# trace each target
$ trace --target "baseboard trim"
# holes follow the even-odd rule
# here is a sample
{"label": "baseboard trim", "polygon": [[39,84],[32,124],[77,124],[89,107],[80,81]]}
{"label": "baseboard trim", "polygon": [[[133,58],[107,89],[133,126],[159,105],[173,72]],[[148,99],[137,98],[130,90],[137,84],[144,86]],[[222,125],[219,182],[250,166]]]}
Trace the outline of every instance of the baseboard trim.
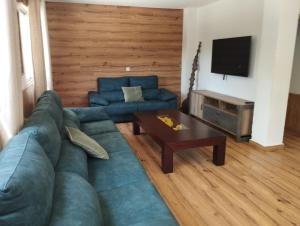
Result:
{"label": "baseboard trim", "polygon": [[252,146],[256,148],[263,149],[261,150],[268,151],[275,151],[282,150],[286,147],[285,146],[284,144],[271,146],[264,146],[255,142],[255,141],[250,140],[249,143]]}

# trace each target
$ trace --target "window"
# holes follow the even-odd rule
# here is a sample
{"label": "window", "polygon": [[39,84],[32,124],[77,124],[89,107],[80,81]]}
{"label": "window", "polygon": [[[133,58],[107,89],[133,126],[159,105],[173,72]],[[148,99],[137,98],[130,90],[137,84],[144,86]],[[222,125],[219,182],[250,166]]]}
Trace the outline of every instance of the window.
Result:
{"label": "window", "polygon": [[30,29],[30,25],[28,11],[28,7],[26,6],[22,3],[18,3],[18,22],[19,26],[20,42],[21,63],[22,71],[22,85],[24,89],[33,83],[33,69],[32,50],[31,42]]}

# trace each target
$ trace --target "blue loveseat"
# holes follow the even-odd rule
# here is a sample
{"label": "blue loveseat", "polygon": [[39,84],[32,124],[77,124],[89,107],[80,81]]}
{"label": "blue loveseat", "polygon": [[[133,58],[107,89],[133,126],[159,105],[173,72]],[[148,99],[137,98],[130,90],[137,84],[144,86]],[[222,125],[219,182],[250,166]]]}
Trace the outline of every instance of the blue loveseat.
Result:
{"label": "blue loveseat", "polygon": [[[36,108],[22,130],[14,137],[0,153],[0,226],[7,226],[100,226],[104,225],[129,226],[155,226],[162,225],[167,226],[177,225],[176,221],[152,184],[126,141],[102,108],[86,108],[64,109],[58,96],[53,92],[47,91],[40,98]],[[110,160],[102,160],[88,157],[82,149],[70,143],[65,134],[64,126],[77,127],[92,137],[107,150],[110,156]]]}
{"label": "blue loveseat", "polygon": [[[90,107],[102,106],[110,116],[114,122],[125,122],[132,121],[134,112],[147,111],[152,111],[166,109],[177,109],[177,96],[173,93],[165,89],[158,89],[158,77],[153,75],[154,76],[130,76],[114,78],[98,78],[97,82],[98,84],[98,91],[91,91],[88,93],[89,103]],[[132,87],[135,86],[141,86],[143,95],[145,101],[141,102],[137,102],[125,103],[124,96],[122,91],[122,87]]]}

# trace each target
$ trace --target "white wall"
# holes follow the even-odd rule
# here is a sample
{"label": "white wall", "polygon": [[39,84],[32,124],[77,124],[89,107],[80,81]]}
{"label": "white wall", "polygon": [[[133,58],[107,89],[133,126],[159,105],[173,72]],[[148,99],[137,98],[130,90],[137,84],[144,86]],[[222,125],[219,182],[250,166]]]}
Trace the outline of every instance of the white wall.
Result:
{"label": "white wall", "polygon": [[262,31],[260,54],[258,65],[258,72],[259,79],[257,85],[256,106],[255,106],[253,130],[253,140],[265,146],[279,145],[283,143],[283,136],[284,132],[288,98],[292,69],[298,23],[300,0],[264,0],[264,13]]}
{"label": "white wall", "polygon": [[[261,33],[263,4],[263,0],[246,0],[242,1],[234,0],[222,0],[215,3],[199,8],[196,14],[194,12],[195,9],[188,8],[184,10],[184,33],[183,40],[182,81],[182,93],[186,96],[188,85],[187,87],[193,60],[196,50],[198,41],[202,41],[202,48],[200,58],[200,68],[195,89],[206,89],[234,96],[251,100],[255,100],[256,92],[256,85],[257,73],[255,73],[256,68],[257,50],[259,47],[259,41]],[[212,41],[216,39],[243,36],[249,36],[253,36],[253,43],[251,53],[251,61],[249,78],[236,77],[228,75],[227,80],[223,80],[223,76],[211,73],[212,45]],[[188,47],[185,43],[189,43]]]}
{"label": "white wall", "polygon": [[21,82],[21,73],[19,45],[17,23],[17,16],[16,1],[6,0],[0,0],[0,15],[1,13],[0,28],[1,39],[0,44],[0,60],[1,64],[0,69],[0,136],[0,143],[4,144],[16,133],[23,122],[23,102]]}
{"label": "white wall", "polygon": [[196,17],[197,19],[197,13],[198,9],[196,8],[189,8],[184,10],[183,27],[183,33],[182,54],[182,68],[181,75],[182,73],[181,80],[181,94],[182,99],[186,97],[189,87],[189,80],[191,73],[192,69],[192,65],[197,48],[198,42],[198,29],[197,22]]}
{"label": "white wall", "polygon": [[298,26],[298,30],[296,44],[294,59],[293,65],[293,69],[291,82],[290,89],[290,93],[299,94],[300,94],[300,23]]}
{"label": "white wall", "polygon": [[52,90],[53,88],[53,83],[52,72],[51,61],[50,46],[49,42],[48,25],[47,21],[46,4],[45,0],[41,0],[41,26],[42,30],[43,48],[44,57],[45,67],[46,80],[47,86],[47,90]]}
{"label": "white wall", "polygon": [[[251,100],[255,100],[256,90],[255,92],[257,75],[256,70],[257,49],[259,45],[259,41],[261,32],[263,1],[261,0],[245,0],[241,1],[235,0],[222,0],[210,5],[203,7],[198,10],[198,14],[199,40],[203,41],[203,46],[200,58],[200,71],[199,76],[198,89],[206,89],[223,93],[224,94],[230,95]],[[229,76],[224,81],[222,75],[211,73],[212,45],[212,41],[215,39],[236,37],[240,36],[253,36],[252,56],[250,68],[250,77],[248,78]]]}
{"label": "white wall", "polygon": [[[188,13],[192,9],[185,9],[186,13],[184,15],[185,19],[194,25],[184,28],[184,42],[189,41],[195,45],[199,40],[203,42],[203,46],[200,58],[200,70],[198,78],[197,89],[205,89],[214,91],[233,96],[255,101],[255,110],[253,128],[253,140],[265,146],[269,146],[282,144],[287,101],[288,89],[290,81],[299,9],[299,0],[225,0],[221,0],[212,4],[199,8],[196,15]],[[253,42],[251,58],[250,77],[246,78],[229,76],[227,80],[223,80],[223,75],[211,74],[212,40],[214,39],[244,36],[253,36]],[[183,55],[183,59],[193,57],[196,50],[191,51],[184,48]],[[182,77],[182,84],[188,83],[189,74],[183,72]],[[182,63],[183,68],[182,72],[190,70],[185,67],[192,67],[186,62]],[[194,35],[193,29],[198,29],[198,35]],[[186,88],[183,84],[183,92],[186,92]]]}

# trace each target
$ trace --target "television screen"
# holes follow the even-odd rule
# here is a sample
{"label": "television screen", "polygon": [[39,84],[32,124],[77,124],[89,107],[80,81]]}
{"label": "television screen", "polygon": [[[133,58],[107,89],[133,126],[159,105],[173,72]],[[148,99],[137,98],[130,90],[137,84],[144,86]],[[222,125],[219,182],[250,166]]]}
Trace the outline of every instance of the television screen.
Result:
{"label": "television screen", "polygon": [[246,37],[232,38],[226,39],[222,39],[214,40],[213,42],[212,61],[211,72],[214,73],[226,75],[230,75],[248,77],[249,67],[250,56],[251,42],[251,35]]}

